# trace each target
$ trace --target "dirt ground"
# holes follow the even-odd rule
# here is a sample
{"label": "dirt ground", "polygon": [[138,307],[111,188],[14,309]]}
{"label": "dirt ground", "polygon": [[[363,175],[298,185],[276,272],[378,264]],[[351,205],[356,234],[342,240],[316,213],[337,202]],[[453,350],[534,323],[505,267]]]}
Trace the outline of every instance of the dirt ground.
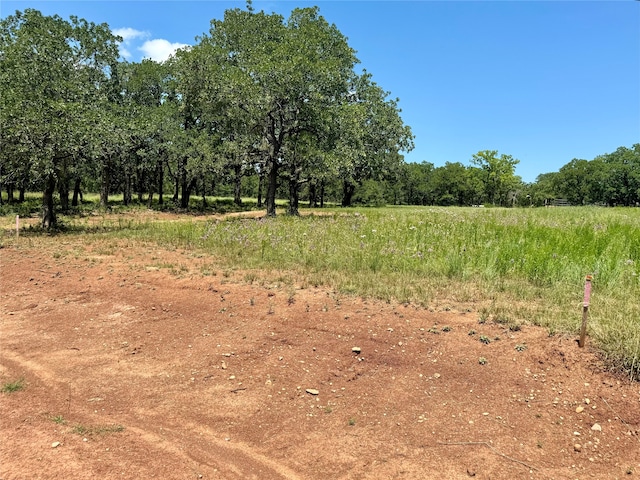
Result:
{"label": "dirt ground", "polygon": [[480,324],[477,312],[438,311],[338,295],[325,289],[259,282],[242,272],[211,271],[211,259],[186,251],[166,251],[154,246],[119,244],[66,238],[22,238],[0,249],[0,384],[23,380],[22,390],[0,394],[0,479],[292,479],[525,479],[640,478],[640,385],[606,372],[592,348],[579,349],[573,336],[549,336],[545,329],[526,326],[516,332],[490,322]]}

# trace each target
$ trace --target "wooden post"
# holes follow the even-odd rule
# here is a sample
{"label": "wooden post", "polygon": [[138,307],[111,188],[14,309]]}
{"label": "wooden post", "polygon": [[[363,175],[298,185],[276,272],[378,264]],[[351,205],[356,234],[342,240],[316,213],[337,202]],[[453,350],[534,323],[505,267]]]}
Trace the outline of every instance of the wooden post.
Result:
{"label": "wooden post", "polygon": [[580,333],[580,337],[578,343],[580,348],[583,348],[585,343],[586,330],[591,291],[591,287],[592,275],[587,275],[585,281],[585,287],[583,305],[582,323]]}

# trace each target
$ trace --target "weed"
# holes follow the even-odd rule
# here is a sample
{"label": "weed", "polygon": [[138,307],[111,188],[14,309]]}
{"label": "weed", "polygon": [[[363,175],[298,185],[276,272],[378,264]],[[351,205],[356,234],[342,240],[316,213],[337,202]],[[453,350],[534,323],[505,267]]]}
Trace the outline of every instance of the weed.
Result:
{"label": "weed", "polygon": [[0,392],[5,393],[13,393],[21,390],[25,387],[24,380],[22,378],[15,381],[11,382],[4,383],[1,389],[0,388]]}
{"label": "weed", "polygon": [[485,335],[482,335],[479,337],[479,341],[484,344],[487,344],[491,343],[491,339]]}
{"label": "weed", "polygon": [[348,425],[351,426],[355,426],[356,424],[356,420],[354,418],[350,418],[348,421]]}
{"label": "weed", "polygon": [[519,352],[521,352],[527,349],[527,348],[526,344],[518,344],[515,346],[515,350]]}
{"label": "weed", "polygon": [[448,332],[452,331],[452,328],[449,326],[444,326],[442,329],[443,332]]}
{"label": "weed", "polygon": [[57,424],[62,425],[66,424],[66,420],[64,419],[62,415],[58,415],[51,418],[52,421]]}
{"label": "weed", "polygon": [[472,329],[470,331],[469,329],[468,335],[471,336],[475,335],[477,333],[476,330]]}
{"label": "weed", "polygon": [[478,359],[478,363],[481,365],[484,365],[488,363],[487,359],[485,357],[481,357]]}

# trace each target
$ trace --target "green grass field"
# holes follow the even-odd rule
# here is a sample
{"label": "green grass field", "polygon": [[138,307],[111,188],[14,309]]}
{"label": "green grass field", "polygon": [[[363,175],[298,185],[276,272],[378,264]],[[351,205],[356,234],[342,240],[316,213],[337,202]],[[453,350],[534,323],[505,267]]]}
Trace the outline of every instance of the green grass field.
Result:
{"label": "green grass field", "polygon": [[[590,207],[527,209],[438,208],[432,207],[389,207],[372,209],[325,209],[300,218],[246,219],[232,218],[222,221],[145,222],[133,220],[121,221],[116,214],[105,216],[103,234],[180,248],[192,249],[209,256],[219,268],[244,271],[248,278],[272,282],[274,276],[288,276],[291,280],[304,285],[324,285],[342,293],[417,304],[427,308],[477,311],[481,319],[490,319],[517,329],[527,324],[544,326],[551,333],[577,334],[580,326],[585,275],[594,274],[588,334],[612,365],[640,379],[640,209],[610,209]],[[82,230],[83,220],[70,217],[64,221],[71,226],[68,234]]]}

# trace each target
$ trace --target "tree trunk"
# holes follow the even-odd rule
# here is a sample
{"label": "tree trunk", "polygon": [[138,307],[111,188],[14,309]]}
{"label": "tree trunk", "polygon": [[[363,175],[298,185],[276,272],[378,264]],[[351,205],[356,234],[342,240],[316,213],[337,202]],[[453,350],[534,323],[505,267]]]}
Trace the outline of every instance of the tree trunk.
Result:
{"label": "tree trunk", "polygon": [[56,180],[55,176],[52,172],[47,178],[45,182],[45,188],[43,194],[43,205],[42,228],[48,230],[56,227],[57,223],[54,207],[54,195],[56,184]]}
{"label": "tree trunk", "polygon": [[234,178],[234,204],[240,206],[242,203],[241,193],[242,171],[242,165],[236,165],[232,168],[234,168],[235,177]]}
{"label": "tree trunk", "polygon": [[13,203],[14,201],[14,187],[13,183],[7,183],[6,185],[7,197],[8,203]]}
{"label": "tree trunk", "polygon": [[203,210],[207,207],[206,192],[206,181],[204,177],[203,176],[202,187],[202,206]]}
{"label": "tree trunk", "polygon": [[123,202],[125,206],[131,205],[132,197],[132,180],[130,172],[125,171],[124,185],[123,192]]}
{"label": "tree trunk", "polygon": [[175,205],[176,203],[177,205],[180,194],[180,186],[182,174],[183,164],[182,166],[183,161],[179,158],[178,163],[175,175],[175,182],[174,186],[173,201]]}
{"label": "tree trunk", "polygon": [[266,215],[269,217],[276,217],[276,196],[277,190],[278,168],[277,160],[273,158],[268,160],[267,165],[268,170],[267,175],[267,189],[265,201],[266,205]]}
{"label": "tree trunk", "polygon": [[324,202],[325,190],[325,186],[324,179],[321,183],[320,190],[320,208],[324,208]]}
{"label": "tree trunk", "polygon": [[69,183],[68,179],[66,175],[58,179],[58,192],[59,192],[61,208],[62,212],[67,213],[69,210]]}
{"label": "tree trunk", "polygon": [[74,182],[74,187],[72,199],[72,205],[73,207],[77,207],[79,203],[78,201],[79,197],[81,194],[80,188],[81,184],[81,178],[76,178]]}
{"label": "tree trunk", "polygon": [[180,204],[181,208],[187,209],[189,207],[189,203],[191,192],[196,183],[197,179],[195,178],[188,182],[187,183],[186,176],[186,171],[185,176],[182,185],[182,194],[180,200]]}
{"label": "tree trunk", "polygon": [[106,159],[102,164],[101,173],[100,201],[100,207],[104,208],[108,208],[108,201],[110,186],[110,160]]}
{"label": "tree trunk", "polygon": [[163,162],[159,161],[157,165],[157,179],[158,203],[159,205],[163,205],[163,189],[164,173]]}
{"label": "tree trunk", "polygon": [[23,203],[25,201],[25,197],[26,189],[24,186],[20,186],[19,189],[19,197],[18,201],[21,203]]}
{"label": "tree trunk", "polygon": [[289,180],[289,204],[287,214],[290,216],[299,216],[299,203],[300,171],[294,164],[291,169]]}
{"label": "tree trunk", "polygon": [[309,185],[309,207],[312,208],[316,208],[317,206],[317,187],[315,182],[311,182]]}
{"label": "tree trunk", "polygon": [[350,207],[352,203],[352,198],[355,191],[355,185],[348,181],[343,181],[343,192],[342,207]]}

